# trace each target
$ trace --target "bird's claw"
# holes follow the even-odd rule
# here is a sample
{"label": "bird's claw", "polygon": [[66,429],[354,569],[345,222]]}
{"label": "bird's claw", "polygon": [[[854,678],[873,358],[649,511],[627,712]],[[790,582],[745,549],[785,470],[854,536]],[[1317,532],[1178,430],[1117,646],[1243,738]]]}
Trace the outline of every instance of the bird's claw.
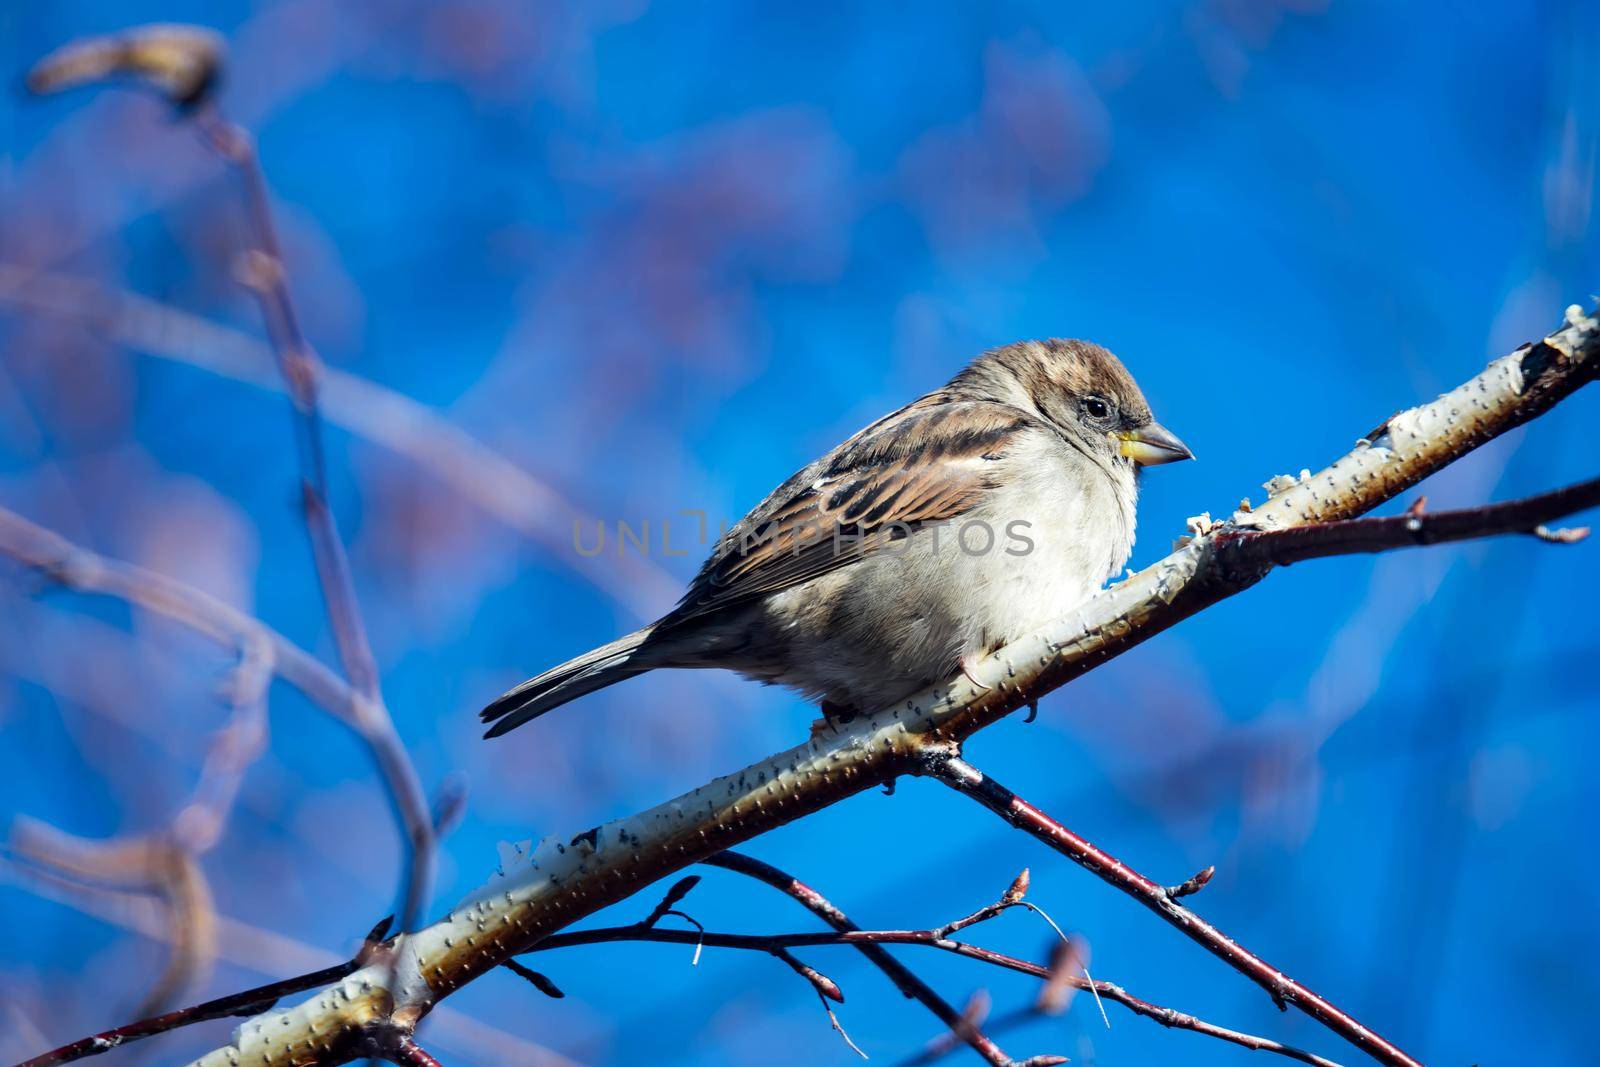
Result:
{"label": "bird's claw", "polygon": [[977,688],[982,691],[988,691],[994,687],[980,681],[974,674],[974,668],[977,662],[964,655],[960,661],[960,669],[962,674]]}

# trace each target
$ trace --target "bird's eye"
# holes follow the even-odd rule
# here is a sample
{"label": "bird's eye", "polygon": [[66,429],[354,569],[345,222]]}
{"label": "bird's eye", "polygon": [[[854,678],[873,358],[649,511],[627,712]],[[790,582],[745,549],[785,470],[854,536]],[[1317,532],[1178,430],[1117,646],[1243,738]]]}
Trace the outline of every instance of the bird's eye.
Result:
{"label": "bird's eye", "polygon": [[1097,420],[1103,420],[1109,416],[1111,409],[1107,401],[1098,397],[1089,397],[1084,402],[1084,409],[1091,418]]}

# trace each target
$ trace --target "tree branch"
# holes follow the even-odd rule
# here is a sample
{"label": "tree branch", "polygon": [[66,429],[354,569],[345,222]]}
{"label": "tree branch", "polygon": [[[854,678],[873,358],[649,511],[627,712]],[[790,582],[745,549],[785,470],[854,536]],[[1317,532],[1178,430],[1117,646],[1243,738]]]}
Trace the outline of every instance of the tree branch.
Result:
{"label": "tree branch", "polygon": [[264,1018],[241,1026],[236,1042],[196,1062],[220,1067],[245,1050],[263,1065],[344,1062],[351,1039],[377,1017],[412,1027],[443,997],[544,937],[655,880],[773,828],[918,768],[933,749],[959,741],[1046,693],[1264,577],[1272,563],[1228,534],[1279,530],[1355,518],[1492,438],[1541,414],[1594,377],[1600,362],[1600,324],[1574,307],[1564,328],[1501,359],[1447,395],[1389,419],[1363,443],[1317,475],[1283,486],[1264,505],[1199,534],[1173,554],[1077,607],[1053,626],[1010,643],[975,667],[975,680],[961,676],[894,706],[820,732],[805,743],[655,808],[574,836],[554,837],[513,861],[438,922],[400,940],[397,988],[384,987],[385,972],[369,968],[346,979],[339,998],[317,998],[271,1017],[270,1046]]}
{"label": "tree branch", "polygon": [[97,840],[83,838],[22,814],[14,820],[9,843],[17,858],[40,870],[67,880],[87,881],[159,900],[169,932],[170,957],[135,1011],[141,1016],[162,1010],[205,975],[215,958],[217,927],[213,896],[199,860],[204,849],[190,846],[180,830],[182,816],[194,809],[191,803],[171,825],[148,833],[120,835]]}
{"label": "tree branch", "polygon": [[44,577],[74,591],[114,597],[170,619],[238,653],[242,662],[258,663],[301,692],[314,705],[353,729],[375,756],[391,799],[397,806],[405,787],[398,767],[391,767],[377,755],[382,739],[373,733],[374,714],[365,708],[365,699],[320,661],[259,620],[198,589],[161,574],[96,554],[4,508],[0,508],[0,554],[16,560]]}
{"label": "tree branch", "polygon": [[1156,883],[1078,835],[957,756],[930,759],[925,773],[977,802],[1149,908],[1174,927],[1266,990],[1280,1009],[1292,1004],[1379,1061],[1409,1067],[1421,1067],[1421,1063],[1355,1020],[1352,1016],[1275,968],[1176,901],[1183,894]]}
{"label": "tree branch", "polygon": [[393,1048],[387,1051],[383,1057],[393,1063],[402,1065],[402,1067],[441,1067],[439,1061],[423,1049],[409,1036],[402,1036],[395,1041]]}
{"label": "tree branch", "polygon": [[1219,534],[1218,541],[1273,566],[1285,566],[1301,561],[1332,556],[1380,552],[1405,547],[1433,545],[1511,533],[1530,534],[1555,543],[1572,544],[1588,535],[1587,528],[1559,532],[1544,530],[1545,525],[1584,510],[1600,506],[1600,477],[1557,490],[1513,501],[1442,512],[1424,512],[1425,497],[1401,516],[1344,520],[1270,531],[1241,530]]}
{"label": "tree branch", "polygon": [[[102,921],[109,926],[159,943],[171,940],[172,932],[160,922],[146,897],[100,885],[70,880],[59,873],[13,861],[0,850],[0,875],[20,889]],[[350,961],[338,959],[331,953],[254,924],[219,912],[219,957],[247,972],[266,974],[285,972],[344,971]],[[509,1033],[445,1004],[429,1015],[430,1030],[438,1040],[462,1052],[471,1063],[514,1063],[537,1067],[580,1067],[572,1060],[521,1035]]]}
{"label": "tree branch", "polygon": [[[229,820],[246,772],[265,749],[267,733],[266,694],[276,667],[275,646],[261,627],[240,626],[201,605],[186,611],[191,621],[204,617],[216,623],[216,633],[229,635],[239,657],[224,688],[230,715],[213,737],[189,800],[165,826],[151,831],[96,840],[81,838],[24,815],[12,823],[11,846],[31,863],[76,877],[88,877],[157,897],[164,902],[173,934],[171,960],[140,1006],[139,1014],[156,1012],[205,975],[215,956],[215,913],[210,886],[200,860],[219,841]],[[150,601],[166,600],[152,585],[71,550],[64,551],[49,535],[0,510],[0,554],[11,550],[42,573],[76,577],[89,584],[98,573],[112,585],[123,583],[140,586]]]}
{"label": "tree branch", "polygon": [[292,401],[300,456],[302,506],[319,585],[345,675],[364,699],[359,706],[366,719],[368,742],[385,776],[394,783],[395,811],[406,841],[407,867],[401,890],[400,930],[414,928],[431,883],[435,839],[428,801],[410,757],[399,738],[381,692],[379,675],[354,588],[348,558],[328,501],[325,447],[318,401],[321,361],[303,333],[287,279],[287,271],[271,209],[270,196],[252,135],[223,116],[212,101],[203,100],[194,121],[204,143],[238,174],[243,188],[246,215],[254,245],[246,254],[244,277],[260,304],[271,346]]}

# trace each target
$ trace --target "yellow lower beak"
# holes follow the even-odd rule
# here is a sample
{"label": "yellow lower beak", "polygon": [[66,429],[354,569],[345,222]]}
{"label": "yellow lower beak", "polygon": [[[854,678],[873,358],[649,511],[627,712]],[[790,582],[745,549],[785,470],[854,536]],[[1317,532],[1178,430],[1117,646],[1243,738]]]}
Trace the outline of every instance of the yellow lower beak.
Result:
{"label": "yellow lower beak", "polygon": [[1183,442],[1158,423],[1152,422],[1142,427],[1115,435],[1121,440],[1120,454],[1141,466],[1151,466],[1194,458],[1193,454]]}

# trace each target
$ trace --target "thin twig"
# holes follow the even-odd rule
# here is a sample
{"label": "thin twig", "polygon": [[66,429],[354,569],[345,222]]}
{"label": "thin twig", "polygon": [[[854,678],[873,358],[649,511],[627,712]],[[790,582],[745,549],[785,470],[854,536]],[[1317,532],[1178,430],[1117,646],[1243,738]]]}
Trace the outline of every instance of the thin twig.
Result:
{"label": "thin twig", "polygon": [[401,888],[400,930],[414,929],[431,884],[435,838],[427,798],[383,699],[377,669],[354,588],[348,558],[328,501],[325,447],[318,401],[320,361],[303,332],[287,279],[287,269],[272,212],[269,192],[252,135],[226,118],[208,101],[196,112],[195,123],[203,142],[240,176],[253,245],[242,268],[246,282],[260,304],[272,349],[292,400],[300,461],[302,507],[320,588],[345,675],[363,699],[361,707],[368,720],[369,743],[381,773],[394,782],[395,814],[403,832],[408,867]]}
{"label": "thin twig", "polygon": [[933,948],[1045,980],[1065,981],[1078,989],[1094,993],[1169,1028],[1187,1030],[1255,1050],[1267,1051],[1319,1067],[1338,1067],[1333,1061],[1273,1040],[1211,1024],[1185,1013],[1148,1002],[1132,995],[1116,983],[1055,974],[1051,968],[970,944],[939,937],[936,930],[860,930],[772,935],[736,934],[711,931],[698,932],[630,925],[557,933],[533,946],[529,952],[542,952],[595,943],[638,942],[685,944],[701,941],[707,946],[773,954],[795,948],[846,945],[907,945]]}
{"label": "thin twig", "polygon": [[[868,943],[857,946],[863,955],[879,969],[905,996],[921,1003],[954,1033],[989,1063],[998,1067],[1005,1067],[1012,1062],[1011,1057],[992,1041],[963,1012],[959,1012],[905,965],[880,946]],[[797,901],[837,931],[848,932],[861,930],[844,913],[813,888],[770,864],[735,851],[726,851],[702,861],[706,864],[743,874],[778,889]]]}
{"label": "thin twig", "polygon": [[700,877],[695,875],[685,877],[674,883],[641,924],[647,927],[654,926],[665,916],[674,913],[675,906],[699,883]]}
{"label": "thin twig", "polygon": [[[991,1019],[985,1027],[992,1034],[1005,1033],[1039,1019],[1061,1016],[1066,1012],[1080,990],[1073,982],[1081,970],[1087,979],[1087,949],[1079,938],[1052,941],[1049,955],[1049,978],[1044,979],[1031,1003]],[[929,1042],[917,1053],[900,1062],[899,1067],[917,1067],[938,1061],[960,1047],[950,1034],[940,1034]],[[962,1014],[979,1021],[988,1017],[990,999],[986,991],[980,988],[973,995]]]}

